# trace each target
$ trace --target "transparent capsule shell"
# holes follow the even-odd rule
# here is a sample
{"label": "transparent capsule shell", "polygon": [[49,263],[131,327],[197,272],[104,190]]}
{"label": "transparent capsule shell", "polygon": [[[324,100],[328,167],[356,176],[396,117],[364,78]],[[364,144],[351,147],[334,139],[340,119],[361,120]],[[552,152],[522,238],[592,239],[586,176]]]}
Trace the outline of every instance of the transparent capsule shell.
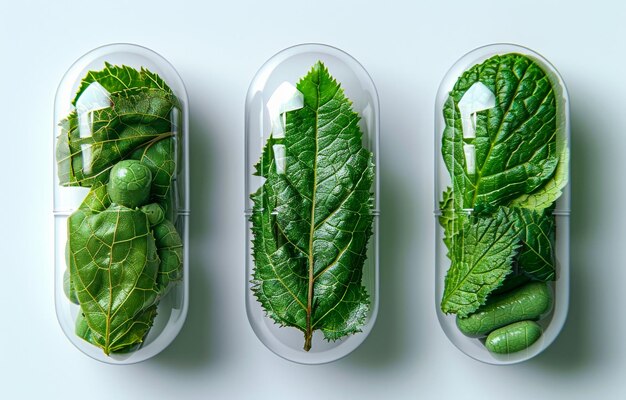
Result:
{"label": "transparent capsule shell", "polygon": [[[169,345],[181,330],[187,314],[189,297],[188,228],[189,204],[188,149],[188,97],[182,80],[171,64],[160,55],[149,49],[134,44],[111,44],[94,49],[77,60],[66,72],[59,84],[55,99],[54,118],[53,194],[55,281],[55,309],[60,326],[71,343],[84,353],[96,360],[111,364],[130,364],[140,362],[155,356]],[[106,63],[116,66],[127,66],[139,70],[143,68],[160,76],[171,89],[178,101],[180,107],[174,107],[169,115],[172,126],[173,157],[175,165],[172,180],[168,214],[181,239],[183,263],[182,279],[169,284],[171,288],[160,298],[155,319],[141,345],[126,353],[111,353],[107,357],[102,349],[84,340],[75,333],[77,316],[81,313],[80,307],[69,300],[64,290],[64,275],[69,267],[66,263],[66,247],[68,240],[68,218],[78,209],[91,187],[61,185],[57,160],[57,139],[62,133],[61,123],[72,111],[77,111],[81,138],[89,136],[93,122],[92,111],[114,106],[98,87],[91,91],[91,86],[77,99],[76,106],[71,105],[83,80],[90,71],[102,71]],[[90,157],[88,145],[80,149],[83,162]]]}
{"label": "transparent capsule shell", "polygon": [[[249,87],[245,110],[245,191],[246,271],[245,278],[246,308],[248,319],[259,340],[274,353],[288,360],[304,364],[322,364],[342,358],[358,347],[365,339],[373,327],[378,312],[379,290],[378,248],[379,182],[379,105],[377,92],[372,80],[362,65],[345,52],[330,46],[319,44],[302,44],[285,49],[272,57],[258,70]],[[359,125],[363,134],[362,145],[373,153],[375,176],[371,190],[373,194],[371,209],[373,217],[373,233],[368,242],[367,258],[363,267],[362,283],[370,297],[370,308],[366,321],[359,332],[336,341],[326,341],[319,330],[314,332],[310,351],[303,351],[303,332],[293,327],[280,327],[267,316],[251,290],[254,267],[254,260],[252,256],[252,235],[250,218],[253,206],[250,196],[262,186],[265,179],[254,175],[255,165],[259,160],[264,146],[270,136],[276,108],[270,98],[284,87],[294,87],[300,79],[307,74],[318,60],[323,62],[329,72],[341,85],[347,98],[352,101],[352,108],[360,117]],[[281,111],[290,109],[288,103]]]}
{"label": "transparent capsule shell", "polygon": [[[434,202],[436,234],[436,244],[435,303],[438,319],[443,330],[449,339],[456,347],[469,356],[482,362],[498,365],[518,363],[530,359],[543,351],[555,340],[562,328],[567,317],[569,297],[569,226],[570,202],[569,165],[571,165],[569,100],[565,84],[556,69],[543,57],[530,49],[515,44],[491,44],[474,50],[465,55],[454,64],[443,78],[436,97],[435,114],[435,183]],[[442,155],[442,139],[445,126],[444,113],[444,105],[459,77],[470,68],[494,56],[510,53],[522,54],[537,63],[546,74],[553,88],[556,100],[556,133],[566,139],[566,149],[569,159],[566,172],[569,183],[562,189],[562,194],[555,202],[554,215],[556,230],[553,250],[556,262],[556,279],[548,284],[552,295],[552,303],[551,310],[540,317],[537,323],[542,327],[542,333],[538,340],[524,350],[506,354],[498,354],[488,351],[484,343],[485,339],[473,338],[463,335],[456,325],[456,318],[454,314],[447,315],[441,311],[445,277],[450,265],[447,248],[443,240],[444,232],[438,218],[442,215],[440,204],[444,190],[453,185]],[[479,105],[475,108],[479,111],[487,108]]]}

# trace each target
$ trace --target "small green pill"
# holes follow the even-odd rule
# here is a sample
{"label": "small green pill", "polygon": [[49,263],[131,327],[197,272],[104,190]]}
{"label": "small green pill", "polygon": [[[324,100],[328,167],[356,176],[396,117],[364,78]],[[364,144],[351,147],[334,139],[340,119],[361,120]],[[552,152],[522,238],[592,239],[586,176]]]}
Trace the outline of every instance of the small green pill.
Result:
{"label": "small green pill", "polygon": [[111,170],[107,190],[112,202],[133,209],[147,203],[149,199],[152,180],[152,175],[150,169],[139,161],[135,160],[125,160],[118,162]]}
{"label": "small green pill", "polygon": [[165,214],[162,207],[156,203],[151,203],[141,207],[140,209],[148,218],[150,226],[154,226],[162,223],[165,217]]}
{"label": "small green pill", "polygon": [[457,326],[464,335],[472,337],[482,337],[496,329],[510,324],[514,322],[525,320],[536,320],[543,314],[550,310],[552,303],[552,298],[551,291],[545,282],[531,282],[506,293],[492,297],[485,305],[481,307],[474,313],[465,318],[456,317]]}
{"label": "small green pill", "polygon": [[485,345],[490,352],[501,354],[511,354],[525,349],[529,347],[538,340],[542,333],[542,329],[540,325],[533,321],[520,321],[498,329],[490,333],[486,340]]}

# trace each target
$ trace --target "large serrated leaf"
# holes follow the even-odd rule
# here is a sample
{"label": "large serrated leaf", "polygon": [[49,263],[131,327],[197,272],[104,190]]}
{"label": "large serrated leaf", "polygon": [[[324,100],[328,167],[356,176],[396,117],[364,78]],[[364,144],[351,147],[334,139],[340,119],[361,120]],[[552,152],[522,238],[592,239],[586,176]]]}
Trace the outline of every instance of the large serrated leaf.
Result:
{"label": "large serrated leaf", "polygon": [[[471,68],[460,77],[444,106],[445,129],[443,134],[442,151],[444,161],[453,179],[453,188],[459,208],[480,211],[507,204],[521,195],[533,193],[553,176],[559,159],[556,144],[556,102],[553,89],[547,76],[540,66],[529,58],[519,54],[495,55],[484,62]],[[459,109],[459,103],[467,91],[479,82],[495,95],[495,106],[472,114],[475,133],[463,132],[462,116]],[[467,151],[472,153],[471,164],[467,159]]]}
{"label": "large serrated leaf", "polygon": [[446,313],[456,313],[459,317],[464,317],[476,310],[480,305],[484,304],[489,294],[495,289],[500,286],[505,278],[511,271],[512,260],[519,246],[519,221],[513,212],[505,208],[500,208],[493,217],[476,217],[469,219],[464,225],[462,231],[455,235],[451,241],[452,251],[452,262],[445,279],[445,287],[441,304],[442,311]]}
{"label": "large serrated leaf", "polygon": [[[368,296],[361,282],[368,241],[372,231],[371,190],[374,174],[372,155],[362,144],[362,135],[358,125],[359,117],[351,108],[351,103],[322,63],[318,62],[296,87],[304,96],[304,108],[286,113],[285,138],[270,139],[256,168],[257,173],[267,179],[259,191],[253,195],[254,207],[251,219],[254,233],[253,254],[255,262],[253,291],[268,315],[281,325],[295,327],[305,334],[304,350],[310,350],[313,330],[321,330],[327,340],[334,340],[359,331],[365,320],[369,307]],[[275,161],[274,146],[283,146],[285,157],[278,169]]]}

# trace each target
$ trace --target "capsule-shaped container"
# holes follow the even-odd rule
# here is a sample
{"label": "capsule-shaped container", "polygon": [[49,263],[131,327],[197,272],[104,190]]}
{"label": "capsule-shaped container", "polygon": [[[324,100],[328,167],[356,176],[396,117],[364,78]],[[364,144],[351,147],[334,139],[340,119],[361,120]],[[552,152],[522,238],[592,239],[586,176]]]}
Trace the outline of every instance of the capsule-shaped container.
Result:
{"label": "capsule-shaped container", "polygon": [[54,113],[54,198],[55,304],[58,321],[65,334],[76,347],[93,359],[112,364],[130,364],[145,360],[157,354],[170,344],[183,326],[188,308],[188,226],[189,204],[188,155],[188,98],[183,82],[171,64],[152,50],[133,44],[111,44],[94,49],[77,60],[64,75],[57,89]]}
{"label": "capsule-shaped container", "polygon": [[440,325],[452,343],[470,357],[489,364],[512,364],[532,358],[551,344],[562,329],[567,315],[569,294],[569,227],[570,199],[569,178],[570,150],[569,100],[565,84],[556,69],[545,58],[531,50],[514,44],[492,44],[473,50],[455,63],[442,80],[436,99],[435,114],[435,197],[434,201],[436,234],[436,308]]}
{"label": "capsule-shaped container", "polygon": [[346,356],[365,340],[376,320],[379,299],[378,270],[379,106],[377,92],[372,80],[361,64],[341,50],[323,44],[303,44],[286,49],[273,56],[258,70],[250,85],[246,101],[245,124],[245,154],[246,306],[249,322],[260,341],[274,353],[286,359],[303,364],[318,364],[330,362]]}

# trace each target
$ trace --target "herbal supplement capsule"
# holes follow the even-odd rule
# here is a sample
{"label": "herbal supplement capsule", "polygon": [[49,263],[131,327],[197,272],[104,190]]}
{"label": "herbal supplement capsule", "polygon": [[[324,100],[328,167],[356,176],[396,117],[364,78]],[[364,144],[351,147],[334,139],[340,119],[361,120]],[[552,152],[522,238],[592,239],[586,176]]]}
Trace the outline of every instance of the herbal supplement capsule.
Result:
{"label": "herbal supplement capsule", "polygon": [[552,302],[552,295],[546,283],[540,282],[532,282],[511,291],[495,297],[484,306],[480,308],[474,313],[465,318],[456,318],[457,326],[464,335],[474,337],[481,337],[496,329],[515,322],[525,320],[533,320],[538,318],[550,309]]}
{"label": "herbal supplement capsule", "polygon": [[[570,165],[575,161],[570,155],[570,101],[564,81],[552,64],[536,51],[514,44],[489,44],[469,52],[452,65],[442,80],[435,101],[434,175],[435,257],[435,299],[438,321],[451,344],[473,359],[494,365],[514,364],[534,357],[550,345],[559,334],[567,317],[569,298],[569,261]],[[507,355],[491,352],[483,345],[489,331],[515,322],[533,319],[542,326],[541,340],[527,350]],[[526,305],[525,301],[491,315],[482,314],[487,306],[531,282],[546,282],[549,287],[549,307],[540,302]]]}
{"label": "herbal supplement capsule", "polygon": [[181,78],[167,60],[149,49],[132,44],[112,44],[94,49],[79,59],[69,68],[59,84],[55,102],[53,134],[55,138],[54,187],[55,308],[60,326],[70,341],[81,351],[96,360],[111,364],[131,364],[151,358],[169,345],[181,329],[186,317],[189,302],[188,223],[189,214],[188,97]]}
{"label": "herbal supplement capsule", "polygon": [[485,345],[488,350],[494,353],[501,354],[508,354],[517,352],[525,349],[529,347],[538,340],[542,333],[540,325],[533,321],[520,321],[498,329],[489,334],[486,340]]}
{"label": "herbal supplement capsule", "polygon": [[[341,50],[322,44],[303,44],[286,49],[269,59],[259,70],[250,84],[246,100],[245,123],[245,182],[244,205],[247,253],[246,264],[246,309],[249,322],[257,337],[272,352],[288,360],[305,364],[327,363],[346,356],[365,340],[376,320],[379,294],[378,232],[379,176],[379,115],[378,96],[373,82],[361,64]],[[285,191],[278,188],[285,182],[290,186]]]}

